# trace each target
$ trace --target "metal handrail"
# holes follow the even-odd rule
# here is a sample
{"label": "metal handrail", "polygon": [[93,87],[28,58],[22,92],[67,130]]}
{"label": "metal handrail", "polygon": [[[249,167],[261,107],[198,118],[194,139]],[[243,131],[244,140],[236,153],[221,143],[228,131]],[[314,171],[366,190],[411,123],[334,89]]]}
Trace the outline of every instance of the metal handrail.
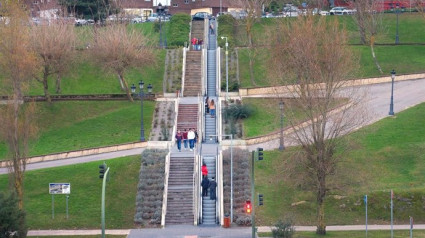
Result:
{"label": "metal handrail", "polygon": [[182,85],[181,90],[178,96],[179,96],[183,97],[184,93],[183,94],[184,90],[185,80],[186,62],[188,48],[183,47],[183,59],[182,63],[183,61],[182,68]]}
{"label": "metal handrail", "polygon": [[179,107],[179,103],[180,99],[178,96],[175,101],[175,114],[174,123],[175,121],[173,128],[171,142],[170,148],[171,147],[175,145],[175,137],[177,130],[178,119]]}
{"label": "metal handrail", "polygon": [[217,96],[220,97],[221,95],[221,86],[220,88],[221,82],[221,49],[219,46],[216,51],[216,75],[217,82],[216,80]]}
{"label": "metal handrail", "polygon": [[198,204],[199,194],[198,196],[199,190],[199,185],[198,187],[199,182],[198,173],[199,175],[199,170],[198,165],[199,157],[200,156],[196,154],[196,148],[193,153],[194,153],[194,164],[193,183],[193,209],[194,221],[194,225],[197,225],[198,223],[198,211],[199,209]]}
{"label": "metal handrail", "polygon": [[161,225],[163,228],[165,225],[165,217],[167,212],[168,186],[169,173],[170,163],[170,156],[171,152],[169,152],[166,157],[165,164],[164,188],[162,206]]}

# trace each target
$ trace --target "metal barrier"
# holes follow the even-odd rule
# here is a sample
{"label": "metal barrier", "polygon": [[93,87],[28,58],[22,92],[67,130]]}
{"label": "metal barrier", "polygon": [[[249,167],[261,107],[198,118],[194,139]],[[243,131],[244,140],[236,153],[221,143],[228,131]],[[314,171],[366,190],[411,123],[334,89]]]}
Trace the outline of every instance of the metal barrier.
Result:
{"label": "metal barrier", "polygon": [[216,80],[217,84],[216,85],[217,91],[217,96],[220,97],[221,97],[221,49],[219,46],[216,51]]}
{"label": "metal barrier", "polygon": [[169,176],[170,160],[170,156],[171,152],[169,152],[166,157],[165,164],[165,169],[164,184],[164,188],[162,206],[161,225],[163,228],[165,225],[165,217],[167,212],[167,208],[168,190],[168,180]]}
{"label": "metal barrier", "polygon": [[199,171],[200,169],[198,165],[199,163],[199,154],[195,153],[197,152],[197,149],[195,149],[194,152],[194,164],[193,183],[193,209],[194,221],[194,225],[197,225],[198,223],[199,205],[198,207],[199,192],[199,188],[198,184],[200,184],[199,177]]}
{"label": "metal barrier", "polygon": [[183,58],[182,63],[183,61],[182,68],[182,85],[180,93],[177,95],[183,97],[184,93],[183,95],[184,90],[185,78],[186,62],[186,57],[188,49],[189,49],[191,48],[187,48],[183,47]]}
{"label": "metal barrier", "polygon": [[223,225],[224,223],[224,201],[223,182],[223,162],[222,151],[220,148],[220,152],[217,154],[216,167],[217,175],[217,179],[218,189],[217,187],[218,192],[218,196],[217,197],[219,198],[217,203],[218,207],[217,211],[218,211],[217,215],[219,220],[220,225]]}

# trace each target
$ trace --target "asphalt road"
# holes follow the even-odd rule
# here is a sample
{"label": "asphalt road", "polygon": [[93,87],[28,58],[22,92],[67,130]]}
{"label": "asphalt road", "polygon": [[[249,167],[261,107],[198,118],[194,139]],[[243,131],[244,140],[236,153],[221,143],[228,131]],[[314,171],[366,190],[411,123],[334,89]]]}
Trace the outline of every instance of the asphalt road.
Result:
{"label": "asphalt road", "polygon": [[[368,118],[362,123],[362,127],[368,125],[389,116],[391,92],[391,83],[384,83],[372,85],[360,86],[358,87],[366,93],[364,99],[365,103],[364,105],[365,109],[368,113]],[[420,80],[415,80],[395,82],[394,89],[394,108],[395,116],[399,112],[416,105],[425,102],[425,79],[418,79]],[[266,150],[273,150],[279,148],[280,139],[276,139],[271,141],[259,144],[248,146],[248,150],[254,150],[260,146]],[[287,137],[285,137],[285,146],[293,146],[298,143],[290,136]]]}

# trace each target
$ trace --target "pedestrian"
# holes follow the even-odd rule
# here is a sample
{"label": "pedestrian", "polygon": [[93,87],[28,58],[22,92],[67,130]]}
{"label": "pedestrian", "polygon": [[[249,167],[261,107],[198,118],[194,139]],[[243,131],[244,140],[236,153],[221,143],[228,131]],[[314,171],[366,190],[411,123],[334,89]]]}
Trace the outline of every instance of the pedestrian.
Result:
{"label": "pedestrian", "polygon": [[210,29],[210,34],[214,35],[214,25],[212,22],[209,27]]}
{"label": "pedestrian", "polygon": [[206,97],[205,104],[205,110],[206,114],[209,114],[209,106],[210,102],[209,97]]}
{"label": "pedestrian", "polygon": [[209,109],[211,113],[211,117],[214,117],[215,115],[215,104],[214,99],[212,99],[209,105]]}
{"label": "pedestrian", "polygon": [[202,196],[205,197],[203,196],[208,196],[208,189],[210,185],[210,182],[208,178],[206,177],[204,177],[201,184],[202,188]]}
{"label": "pedestrian", "polygon": [[205,163],[204,162],[201,168],[201,170],[203,178],[207,177],[208,175],[208,171],[207,167]]}
{"label": "pedestrian", "polygon": [[192,129],[190,129],[188,133],[188,137],[189,143],[190,151],[193,151],[195,136],[194,130]]}
{"label": "pedestrian", "polygon": [[216,184],[215,179],[213,176],[212,179],[209,184],[210,194],[210,198],[211,200],[215,200],[216,198],[216,192],[217,182]]}
{"label": "pedestrian", "polygon": [[183,138],[183,133],[179,130],[178,130],[175,137],[176,138],[177,146],[178,149],[180,153],[181,151],[181,142]]}
{"label": "pedestrian", "polygon": [[188,140],[187,136],[188,134],[187,129],[184,129],[183,134],[183,142],[185,150],[189,149],[188,148]]}
{"label": "pedestrian", "polygon": [[195,38],[195,50],[198,50],[199,40],[200,39]]}
{"label": "pedestrian", "polygon": [[197,130],[194,130],[195,135],[194,146],[197,145],[198,139],[199,139]]}
{"label": "pedestrian", "polygon": [[201,50],[202,48],[203,43],[203,39],[199,39],[199,44],[198,48],[199,46],[198,50]]}
{"label": "pedestrian", "polygon": [[193,50],[196,50],[196,39],[194,36],[194,39],[193,37],[191,41]]}

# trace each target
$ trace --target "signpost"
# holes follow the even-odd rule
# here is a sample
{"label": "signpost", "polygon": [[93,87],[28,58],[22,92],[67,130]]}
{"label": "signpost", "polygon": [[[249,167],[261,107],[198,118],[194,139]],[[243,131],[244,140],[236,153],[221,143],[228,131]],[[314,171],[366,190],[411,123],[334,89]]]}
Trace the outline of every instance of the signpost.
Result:
{"label": "signpost", "polygon": [[71,192],[71,187],[70,183],[49,183],[49,194],[53,195],[52,196],[52,219],[54,219],[54,195],[57,194],[65,194],[66,196],[66,219],[68,219],[68,203],[69,195]]}

